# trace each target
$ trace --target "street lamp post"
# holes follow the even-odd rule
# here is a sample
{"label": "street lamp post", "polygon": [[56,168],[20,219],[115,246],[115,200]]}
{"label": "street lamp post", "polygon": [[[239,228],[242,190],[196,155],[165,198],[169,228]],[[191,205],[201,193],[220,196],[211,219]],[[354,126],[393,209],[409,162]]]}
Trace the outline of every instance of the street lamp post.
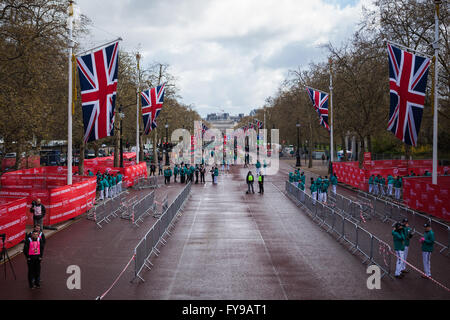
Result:
{"label": "street lamp post", "polygon": [[297,120],[296,128],[297,126],[297,148],[296,163],[296,167],[300,167],[301,166],[300,155],[300,143],[299,136],[300,126],[301,126],[299,122]]}
{"label": "street lamp post", "polygon": [[168,128],[169,126],[167,122],[166,122],[165,126],[166,132],[166,142],[165,146],[166,158],[166,166],[169,166],[170,164],[169,160],[168,145]]}

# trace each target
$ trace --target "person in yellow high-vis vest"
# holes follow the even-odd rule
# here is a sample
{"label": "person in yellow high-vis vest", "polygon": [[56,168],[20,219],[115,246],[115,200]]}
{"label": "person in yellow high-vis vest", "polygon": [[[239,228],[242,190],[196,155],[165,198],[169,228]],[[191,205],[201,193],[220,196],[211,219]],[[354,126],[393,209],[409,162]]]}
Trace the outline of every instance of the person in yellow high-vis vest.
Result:
{"label": "person in yellow high-vis vest", "polygon": [[247,194],[250,194],[250,187],[253,194],[255,193],[254,190],[253,185],[254,181],[254,177],[251,171],[249,171],[247,175],[246,181],[248,186],[248,189]]}
{"label": "person in yellow high-vis vest", "polygon": [[264,176],[260,173],[258,176],[258,177],[259,193],[263,194],[264,192],[264,185],[263,187],[264,181]]}

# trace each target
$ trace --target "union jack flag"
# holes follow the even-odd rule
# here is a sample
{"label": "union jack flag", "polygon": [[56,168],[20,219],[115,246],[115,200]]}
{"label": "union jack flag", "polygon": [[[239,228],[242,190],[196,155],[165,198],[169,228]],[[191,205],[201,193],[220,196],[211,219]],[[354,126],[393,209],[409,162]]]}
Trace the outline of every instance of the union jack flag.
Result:
{"label": "union jack flag", "polygon": [[430,59],[413,54],[396,47],[388,43],[387,47],[389,60],[390,103],[390,108],[388,128],[398,139],[409,145],[416,146],[422,118],[427,80],[428,71],[430,64]]}
{"label": "union jack flag", "polygon": [[118,68],[118,41],[113,44],[105,47],[99,50],[83,56],[77,57],[77,66],[80,82],[82,105],[84,129],[84,142],[97,140],[106,137],[114,135],[114,122]]}
{"label": "union jack flag", "polygon": [[147,135],[153,129],[157,127],[156,119],[160,112],[162,107],[164,98],[165,84],[141,92],[142,113],[144,125],[144,134]]}
{"label": "union jack flag", "polygon": [[328,122],[328,106],[329,96],[328,94],[312,88],[308,87],[306,87],[307,92],[311,100],[314,107],[318,113],[320,125],[324,126],[330,132],[330,128]]}

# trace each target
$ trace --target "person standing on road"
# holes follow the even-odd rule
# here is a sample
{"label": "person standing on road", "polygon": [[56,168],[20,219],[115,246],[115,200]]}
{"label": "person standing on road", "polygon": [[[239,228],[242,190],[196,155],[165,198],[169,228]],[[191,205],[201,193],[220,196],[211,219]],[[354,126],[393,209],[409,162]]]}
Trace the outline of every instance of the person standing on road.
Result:
{"label": "person standing on road", "polygon": [[198,164],[196,164],[195,169],[195,184],[198,184],[199,172],[200,170]]}
{"label": "person standing on road", "polygon": [[214,170],[213,177],[215,185],[216,184],[218,183],[219,170],[217,166],[216,166]]}
{"label": "person standing on road", "polygon": [[184,184],[185,182],[186,168],[183,166],[181,166],[180,171],[180,183]]}
{"label": "person standing on road", "polygon": [[259,173],[258,178],[259,191],[258,193],[264,194],[264,177],[260,171],[260,175]]}
{"label": "person standing on road", "polygon": [[403,260],[404,260],[403,263],[401,272],[403,273],[407,273],[409,272],[406,268],[406,262],[407,260],[409,247],[410,243],[410,239],[411,239],[413,235],[412,230],[409,226],[409,223],[407,218],[404,218],[402,221],[404,235],[405,237],[405,244]]}
{"label": "person standing on road", "polygon": [[177,163],[174,168],[174,181],[176,184],[177,180],[177,175],[179,174],[179,170],[178,165]]}
{"label": "person standing on road", "polygon": [[162,163],[160,160],[158,164],[159,170],[158,175],[163,175],[163,168]]}
{"label": "person standing on road", "polygon": [[255,165],[256,169],[256,175],[258,176],[260,173],[261,164],[259,160],[258,159]]}
{"label": "person standing on road", "polygon": [[311,181],[310,179],[311,184],[310,186],[311,196],[313,200],[312,201],[314,205],[315,205],[317,197],[317,186],[313,178],[311,176]]}
{"label": "person standing on road", "polygon": [[204,165],[202,164],[200,168],[200,181],[201,183],[205,183],[205,176],[206,170]]}
{"label": "person standing on road", "polygon": [[30,211],[33,215],[33,223],[35,227],[38,223],[40,226],[42,231],[43,227],[43,219],[46,213],[46,210],[44,206],[41,202],[41,199],[38,198],[36,201],[33,201],[31,206]]}
{"label": "person standing on road", "polygon": [[38,231],[34,230],[29,238],[25,241],[24,245],[23,252],[27,260],[28,270],[28,280],[30,289],[40,288],[40,279],[41,263],[43,252],[44,247],[43,242],[39,240],[39,236]]}
{"label": "person standing on road", "polygon": [[397,258],[395,272],[395,277],[401,279],[403,276],[402,271],[404,255],[405,242],[405,237],[403,229],[403,225],[401,223],[397,222],[392,233],[394,246],[394,250]]}
{"label": "person standing on road", "polygon": [[253,185],[254,181],[254,177],[251,171],[249,171],[247,175],[246,180],[248,187],[247,194],[250,194],[250,188],[253,194],[255,193],[254,190]]}
{"label": "person standing on road", "polygon": [[150,175],[153,176],[151,175],[155,176],[156,168],[155,164],[152,162],[150,166],[150,172],[151,170]]}
{"label": "person standing on road", "polygon": [[332,191],[335,196],[336,196],[336,190],[338,182],[337,176],[336,175],[332,173],[330,179],[330,181],[332,185]]}
{"label": "person standing on road", "polygon": [[388,195],[391,196],[393,195],[393,188],[394,182],[394,178],[393,176],[389,174],[387,178],[388,182]]}
{"label": "person standing on road", "polygon": [[369,186],[369,193],[372,193],[373,191],[374,175],[372,174],[369,178],[368,182]]}
{"label": "person standing on road", "polygon": [[401,191],[402,183],[401,179],[398,175],[396,179],[394,182],[395,198],[398,200],[400,200],[401,195]]}
{"label": "person standing on road", "polygon": [[165,184],[170,184],[170,179],[172,175],[172,171],[170,167],[166,167],[165,171],[164,169]]}
{"label": "person standing on road", "polygon": [[214,184],[214,176],[215,166],[213,165],[210,171],[211,174],[212,184]]}
{"label": "person standing on road", "polygon": [[420,240],[420,241],[422,245],[422,254],[424,270],[425,275],[422,275],[423,278],[431,278],[431,253],[433,252],[435,239],[434,232],[432,231],[431,227],[427,222],[424,226],[425,230],[424,235]]}

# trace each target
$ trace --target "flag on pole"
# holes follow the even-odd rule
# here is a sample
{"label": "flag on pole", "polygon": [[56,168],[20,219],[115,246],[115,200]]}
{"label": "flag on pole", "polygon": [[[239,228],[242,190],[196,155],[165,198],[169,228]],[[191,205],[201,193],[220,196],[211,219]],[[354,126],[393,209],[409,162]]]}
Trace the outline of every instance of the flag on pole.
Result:
{"label": "flag on pole", "polygon": [[149,134],[151,130],[157,127],[156,119],[160,112],[163,105],[165,88],[165,84],[161,85],[141,92],[141,98],[142,112],[144,127],[144,133],[145,135]]}
{"label": "flag on pole", "polygon": [[114,120],[117,84],[118,66],[118,41],[89,54],[77,57],[78,74],[80,82],[84,129],[84,142],[97,140],[106,137],[114,135]]}
{"label": "flag on pole", "polygon": [[320,125],[324,126],[330,133],[330,128],[328,122],[328,106],[329,96],[327,93],[308,87],[306,87],[307,92],[315,109],[318,112]]}
{"label": "flag on pole", "polygon": [[389,60],[390,107],[388,130],[392,132],[399,139],[408,145],[417,146],[417,140],[422,118],[425,99],[425,94],[428,72],[430,65],[430,59],[408,52],[388,43],[387,48]]}

